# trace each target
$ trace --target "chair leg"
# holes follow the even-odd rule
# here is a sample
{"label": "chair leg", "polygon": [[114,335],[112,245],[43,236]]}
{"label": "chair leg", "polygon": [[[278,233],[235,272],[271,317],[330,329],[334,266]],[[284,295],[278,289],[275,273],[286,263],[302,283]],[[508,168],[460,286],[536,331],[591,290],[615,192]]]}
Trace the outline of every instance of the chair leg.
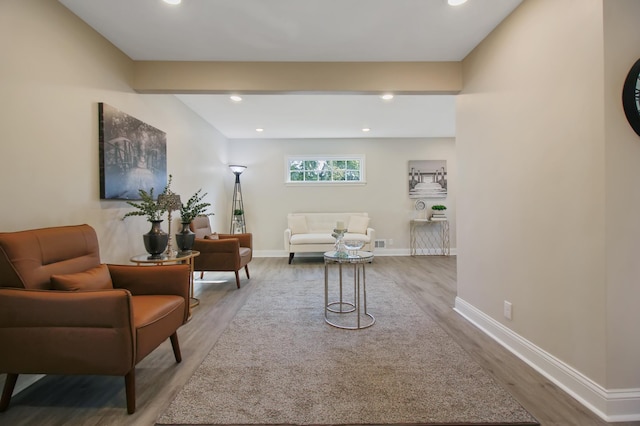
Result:
{"label": "chair leg", "polygon": [[127,410],[128,414],[133,414],[136,409],[135,382],[135,365],[125,376],[125,389],[127,405]]}
{"label": "chair leg", "polygon": [[289,253],[289,259],[288,263],[291,264],[294,257],[295,253]]}
{"label": "chair leg", "polygon": [[248,279],[250,279],[249,268],[248,270],[248,265],[245,265],[245,270],[247,278]]}
{"label": "chair leg", "polygon": [[7,374],[5,381],[4,388],[0,402],[0,412],[4,412],[8,408],[16,382],[17,382],[18,374]]}
{"label": "chair leg", "polygon": [[237,271],[236,269],[235,273],[237,288],[238,288],[242,287],[240,285],[240,281],[238,269]]}
{"label": "chair leg", "polygon": [[182,360],[180,348],[178,339],[177,332],[174,332],[170,337],[170,339],[172,346],[175,358],[177,363],[180,363]]}

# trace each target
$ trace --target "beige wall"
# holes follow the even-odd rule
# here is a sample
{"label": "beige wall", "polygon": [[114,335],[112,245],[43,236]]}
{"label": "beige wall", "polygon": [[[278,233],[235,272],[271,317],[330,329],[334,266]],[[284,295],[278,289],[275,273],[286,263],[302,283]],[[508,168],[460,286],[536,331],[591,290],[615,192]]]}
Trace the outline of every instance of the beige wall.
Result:
{"label": "beige wall", "polygon": [[640,192],[637,187],[640,182],[640,136],[636,135],[627,122],[621,105],[621,87],[631,66],[640,58],[640,3],[636,0],[605,0],[604,5],[604,96],[606,180],[606,202],[607,322],[608,349],[607,358],[607,388],[617,388],[640,387],[640,335],[637,331],[640,320],[640,310],[638,306],[640,299],[640,262],[636,259],[640,249],[640,222],[637,215],[640,210]]}
{"label": "beige wall", "polygon": [[[636,332],[640,319],[637,261],[631,256],[639,252],[640,230],[634,215],[640,205],[638,191],[640,142],[624,120],[620,99],[621,87],[629,67],[640,56],[639,3],[634,0],[527,0],[463,62],[463,91],[457,100],[458,206],[458,297],[576,371],[593,390],[640,389],[640,335]],[[503,300],[513,302],[513,321],[503,318]]]}
{"label": "beige wall", "polygon": [[454,94],[459,92],[462,84],[460,62],[325,62],[195,62],[137,61],[134,67],[134,87],[137,91],[152,93],[219,93],[306,92],[365,92],[423,93]]}
{"label": "beige wall", "polygon": [[131,255],[144,251],[141,235],[150,227],[144,218],[134,217],[121,222],[122,215],[131,208],[123,201],[99,201],[97,103],[104,102],[167,132],[168,169],[174,176],[174,192],[189,196],[200,187],[209,194],[207,199],[220,214],[213,219],[226,222],[226,179],[232,180],[226,168],[226,139],[171,95],[139,95],[132,90],[133,62],[73,15],[56,1],[42,0],[0,1],[0,50],[3,54],[0,69],[0,143],[3,151],[0,157],[0,229],[4,231],[70,224],[87,223],[97,229],[103,261],[126,263]]}
{"label": "beige wall", "polygon": [[[455,248],[455,228],[457,173],[454,139],[450,138],[434,138],[430,139],[365,139],[297,140],[293,139],[273,140],[232,140],[229,145],[229,160],[248,166],[241,179],[247,223],[254,236],[255,249],[262,255],[284,255],[284,241],[283,232],[287,225],[286,214],[292,212],[353,212],[366,211],[372,219],[371,225],[376,229],[376,239],[394,240],[386,250],[379,250],[378,254],[409,254],[409,220],[415,216],[414,201],[408,197],[408,160],[447,159],[449,194],[446,199],[427,200],[428,205],[443,204],[448,207],[447,214],[451,219],[451,246]],[[291,155],[322,155],[365,154],[367,184],[362,186],[288,186],[284,183],[285,157]]]}

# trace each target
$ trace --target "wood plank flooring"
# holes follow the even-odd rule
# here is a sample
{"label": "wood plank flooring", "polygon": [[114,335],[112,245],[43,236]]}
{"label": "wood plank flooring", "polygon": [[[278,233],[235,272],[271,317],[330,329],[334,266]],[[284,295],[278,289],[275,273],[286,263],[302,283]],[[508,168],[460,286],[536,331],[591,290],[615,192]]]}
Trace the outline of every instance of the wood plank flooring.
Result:
{"label": "wood plank flooring", "polygon": [[[194,309],[192,320],[178,331],[183,359],[181,364],[175,364],[170,344],[166,342],[138,365],[136,370],[137,412],[127,416],[124,389],[124,379],[119,377],[81,376],[47,376],[14,397],[8,410],[0,415],[0,425],[52,425],[119,425],[151,426],[160,415],[197,368],[254,288],[266,280],[316,280],[322,286],[324,268],[321,258],[302,257],[295,259],[290,266],[286,258],[256,258],[249,264],[252,280],[247,280],[242,271],[242,289],[236,290],[234,273],[206,273],[203,281],[196,280],[195,293],[201,304]],[[452,310],[456,291],[456,257],[422,256],[418,257],[377,257],[367,271],[368,280],[378,273],[394,281],[415,300],[425,313],[429,315],[499,383],[506,389],[543,425],[582,426],[607,424]],[[614,423],[621,426],[640,425],[640,422]]]}

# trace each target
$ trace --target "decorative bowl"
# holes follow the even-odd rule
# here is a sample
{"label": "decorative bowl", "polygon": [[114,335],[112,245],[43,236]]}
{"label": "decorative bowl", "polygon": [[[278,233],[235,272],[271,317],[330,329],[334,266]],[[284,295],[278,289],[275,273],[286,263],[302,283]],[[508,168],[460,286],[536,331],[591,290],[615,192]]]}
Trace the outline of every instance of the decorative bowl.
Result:
{"label": "decorative bowl", "polygon": [[344,247],[349,251],[351,255],[356,255],[358,250],[362,248],[365,244],[364,241],[358,240],[344,240]]}

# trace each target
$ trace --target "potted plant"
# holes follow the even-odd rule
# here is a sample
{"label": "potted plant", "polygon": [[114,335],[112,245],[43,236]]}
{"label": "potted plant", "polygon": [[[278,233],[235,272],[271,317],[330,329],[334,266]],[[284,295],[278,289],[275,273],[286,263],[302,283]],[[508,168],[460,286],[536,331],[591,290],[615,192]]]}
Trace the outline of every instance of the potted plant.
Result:
{"label": "potted plant", "polygon": [[432,211],[431,220],[446,220],[446,217],[445,212],[447,208],[446,206],[442,205],[434,205],[431,207]]}
{"label": "potted plant", "polygon": [[123,217],[123,219],[132,216],[146,216],[148,221],[152,224],[151,230],[147,233],[143,235],[143,239],[147,252],[151,254],[151,258],[159,258],[166,249],[168,242],[168,234],[163,231],[160,227],[162,220],[162,216],[166,211],[165,206],[159,203],[154,199],[153,188],[151,188],[148,193],[143,189],[139,189],[139,193],[142,201],[138,202],[128,201],[126,203],[138,209],[127,213]]}
{"label": "potted plant", "polygon": [[182,204],[180,209],[182,228],[180,232],[176,234],[176,243],[180,251],[179,254],[185,254],[190,253],[195,241],[195,235],[189,228],[190,223],[199,215],[213,215],[213,213],[205,213],[206,209],[212,204],[205,202],[201,202],[208,193],[201,194],[201,188],[194,195],[189,198],[186,204]]}

